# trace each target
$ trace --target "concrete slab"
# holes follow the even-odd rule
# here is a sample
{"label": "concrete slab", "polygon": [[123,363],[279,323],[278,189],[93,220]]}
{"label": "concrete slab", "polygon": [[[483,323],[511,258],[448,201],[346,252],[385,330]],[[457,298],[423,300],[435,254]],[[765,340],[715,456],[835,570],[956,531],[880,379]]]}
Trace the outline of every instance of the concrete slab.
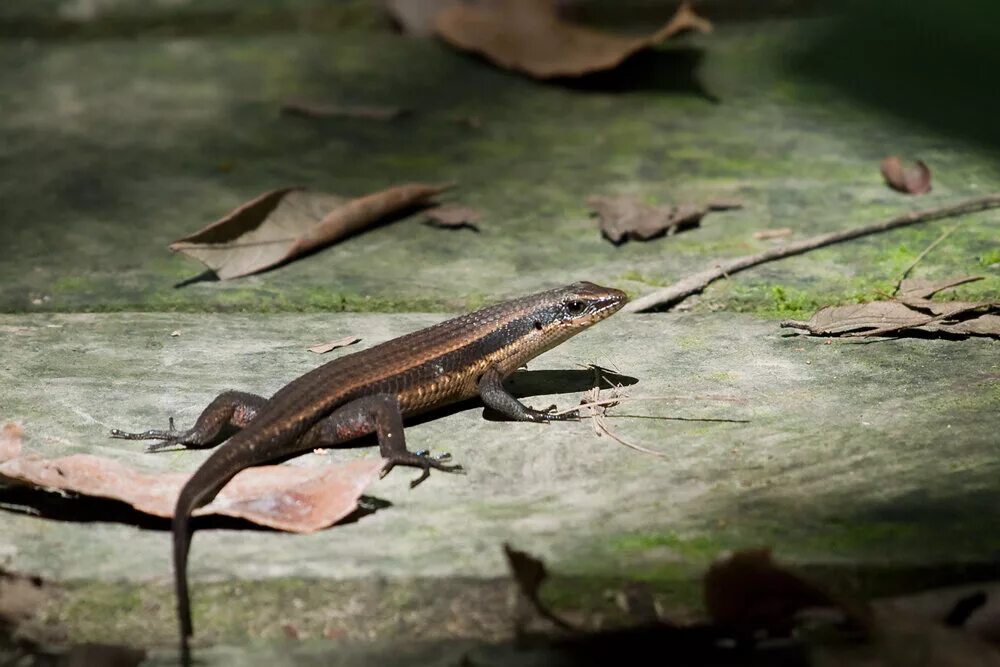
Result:
{"label": "concrete slab", "polygon": [[[302,537],[230,526],[196,533],[190,571],[209,633],[249,627],[233,620],[266,608],[270,619],[300,616],[290,599],[320,597],[331,610],[352,596],[385,606],[376,581],[401,582],[420,601],[442,594],[426,582],[442,582],[471,609],[503,597],[505,573],[500,547],[504,540],[544,557],[555,571],[575,582],[563,592],[571,602],[626,577],[653,581],[673,604],[695,603],[699,570],[721,549],[774,543],[782,556],[818,567],[897,570],[881,582],[906,587],[908,571],[991,562],[999,552],[996,436],[1000,381],[996,340],[852,342],[805,338],[743,314],[708,315],[619,315],[541,357],[517,382],[535,404],[574,405],[591,377],[578,364],[598,363],[633,379],[629,394],[677,398],[622,404],[611,423],[621,437],[664,453],[662,458],[643,454],[595,436],[586,422],[544,426],[486,421],[475,406],[414,426],[406,432],[411,447],[450,451],[470,471],[467,476],[438,475],[411,492],[406,471],[393,474],[370,491],[389,506],[348,525]],[[304,348],[323,340],[355,333],[367,346],[439,320],[435,315],[210,315],[127,314],[4,316],[3,415],[24,422],[27,448],[49,457],[78,451],[101,454],[150,470],[192,470],[205,452],[145,455],[134,444],[106,439],[109,427],[144,428],[164,424],[169,414],[188,424],[218,391],[232,387],[267,393],[322,361]],[[122,598],[156,601],[157,615],[170,619],[168,526],[70,500],[50,504],[34,495],[5,491],[5,502],[31,504],[50,518],[3,512],[0,551],[9,567],[71,583],[82,607],[62,606],[61,617],[101,609],[129,627]],[[369,448],[331,453],[337,459],[376,455]],[[259,594],[285,601],[246,605]],[[398,617],[399,607],[388,605],[385,622]],[[171,637],[169,620],[153,636]],[[290,464],[309,465],[317,455],[309,454]],[[239,581],[274,582],[258,590]],[[91,631],[108,633],[107,620]],[[242,603],[233,610],[234,586]]]}

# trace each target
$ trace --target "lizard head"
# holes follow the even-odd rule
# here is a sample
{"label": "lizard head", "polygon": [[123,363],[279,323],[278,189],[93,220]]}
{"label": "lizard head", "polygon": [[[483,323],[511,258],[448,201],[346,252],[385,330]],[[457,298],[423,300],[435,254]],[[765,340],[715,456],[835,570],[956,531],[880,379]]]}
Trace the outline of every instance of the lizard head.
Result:
{"label": "lizard head", "polygon": [[553,301],[551,312],[552,322],[561,328],[584,329],[608,317],[619,310],[629,300],[623,291],[600,286],[590,282],[582,281],[567,286],[556,291],[559,298]]}

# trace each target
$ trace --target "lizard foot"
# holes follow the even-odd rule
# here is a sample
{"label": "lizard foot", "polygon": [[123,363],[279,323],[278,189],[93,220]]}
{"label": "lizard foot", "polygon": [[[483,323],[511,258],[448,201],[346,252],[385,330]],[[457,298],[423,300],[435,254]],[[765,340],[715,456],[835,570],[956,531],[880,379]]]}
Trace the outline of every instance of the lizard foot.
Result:
{"label": "lizard foot", "polygon": [[383,478],[396,466],[401,466],[421,468],[423,472],[420,476],[410,482],[410,488],[414,488],[429,477],[431,469],[452,473],[464,474],[464,468],[460,465],[449,465],[442,462],[450,459],[451,455],[446,453],[438,457],[432,457],[423,452],[416,453],[408,451],[392,453],[385,457],[385,466],[381,474]]}
{"label": "lizard foot", "polygon": [[146,447],[145,452],[155,452],[175,446],[184,444],[183,438],[186,433],[176,430],[173,417],[169,417],[168,430],[151,429],[141,432],[128,432],[115,428],[111,429],[109,436],[116,439],[135,440],[161,440],[161,442],[151,444]]}

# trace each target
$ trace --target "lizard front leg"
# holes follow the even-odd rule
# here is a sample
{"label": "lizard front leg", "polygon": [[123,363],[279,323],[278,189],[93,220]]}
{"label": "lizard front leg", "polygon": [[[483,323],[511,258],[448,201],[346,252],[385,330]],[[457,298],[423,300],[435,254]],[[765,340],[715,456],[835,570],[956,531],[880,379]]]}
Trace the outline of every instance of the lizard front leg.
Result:
{"label": "lizard front leg", "polygon": [[558,415],[550,414],[555,405],[544,411],[535,409],[524,405],[504,388],[501,375],[495,366],[491,366],[481,377],[478,383],[479,394],[484,404],[488,407],[515,421],[547,422],[556,420],[563,421],[578,421],[577,413],[567,413]]}
{"label": "lizard front leg", "polygon": [[168,430],[153,429],[142,432],[132,433],[113,428],[110,433],[112,438],[132,440],[162,440],[146,447],[146,452],[153,452],[177,445],[189,448],[208,448],[218,445],[237,431],[245,427],[266,403],[268,399],[261,396],[239,391],[226,391],[215,398],[199,416],[194,426],[186,431],[175,431],[171,417]]}
{"label": "lizard front leg", "polygon": [[378,394],[359,398],[347,403],[313,426],[296,443],[297,450],[336,446],[374,432],[377,437],[381,454],[386,463],[382,476],[386,475],[396,466],[416,467],[423,470],[421,476],[411,482],[411,488],[419,484],[428,477],[432,468],[446,472],[463,472],[461,465],[448,465],[439,460],[421,453],[412,452],[406,448],[402,415],[398,399],[391,394]]}

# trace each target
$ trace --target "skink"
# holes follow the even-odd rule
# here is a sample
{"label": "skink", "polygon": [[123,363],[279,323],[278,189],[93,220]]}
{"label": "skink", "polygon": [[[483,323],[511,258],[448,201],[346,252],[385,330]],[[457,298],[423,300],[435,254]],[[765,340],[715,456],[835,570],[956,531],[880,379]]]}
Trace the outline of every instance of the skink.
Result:
{"label": "skink", "polygon": [[431,468],[454,473],[462,468],[406,449],[402,419],[478,395],[485,405],[514,420],[541,422],[568,417],[526,407],[504,388],[501,381],[530,360],[621,309],[628,299],[623,292],[581,281],[570,285],[494,305],[334,360],[307,373],[284,386],[270,398],[230,390],[216,397],[187,431],[159,430],[131,433],[113,429],[113,438],[161,440],[147,449],[153,451],[176,445],[191,448],[207,448],[223,443],[190,478],[179,494],[173,520],[173,552],[182,662],[190,663],[189,639],[193,632],[186,568],[191,536],[189,524],[192,511],[208,503],[238,472],[246,468],[320,447],[331,447],[375,432],[385,465],[383,475],[396,466],[418,467],[424,471],[410,486],[423,482]]}

